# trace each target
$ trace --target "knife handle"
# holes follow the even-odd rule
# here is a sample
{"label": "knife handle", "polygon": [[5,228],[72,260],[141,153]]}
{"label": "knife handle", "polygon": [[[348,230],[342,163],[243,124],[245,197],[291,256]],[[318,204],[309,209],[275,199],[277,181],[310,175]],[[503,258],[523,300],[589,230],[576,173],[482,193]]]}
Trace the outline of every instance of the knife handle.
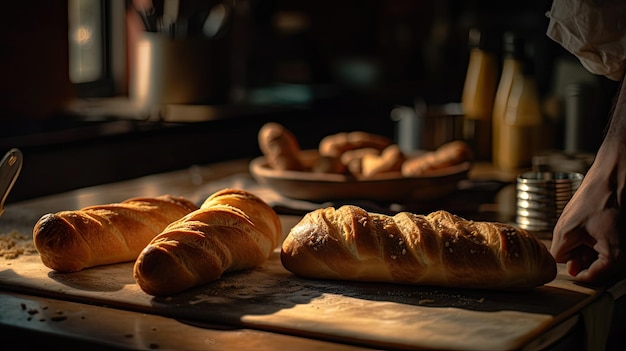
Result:
{"label": "knife handle", "polygon": [[23,155],[19,149],[13,148],[7,152],[0,163],[0,215],[4,210],[4,204],[8,195],[16,180],[21,170],[23,159]]}

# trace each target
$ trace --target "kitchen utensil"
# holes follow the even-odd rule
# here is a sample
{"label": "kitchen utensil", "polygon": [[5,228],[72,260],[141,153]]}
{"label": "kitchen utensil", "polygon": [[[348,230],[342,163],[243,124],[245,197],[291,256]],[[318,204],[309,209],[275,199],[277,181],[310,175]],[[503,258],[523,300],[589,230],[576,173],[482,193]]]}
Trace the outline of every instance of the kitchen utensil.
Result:
{"label": "kitchen utensil", "polygon": [[21,170],[23,159],[21,151],[15,148],[8,151],[0,162],[0,217],[4,211],[4,204]]}
{"label": "kitchen utensil", "polygon": [[131,101],[138,109],[145,112],[154,117],[158,117],[161,107],[170,104],[206,104],[215,102],[215,96],[220,94],[219,77],[214,74],[212,60],[210,41],[196,38],[174,38],[158,33],[145,33],[141,34],[136,43],[136,50],[130,82],[129,95]]}
{"label": "kitchen utensil", "polygon": [[206,19],[203,25],[202,30],[203,34],[208,38],[216,39],[221,37],[226,31],[230,23],[232,15],[230,6],[226,3],[218,3],[213,6],[210,10]]}
{"label": "kitchen utensil", "polygon": [[[333,200],[368,200],[386,202],[417,201],[435,199],[448,195],[457,190],[459,181],[466,179],[472,164],[468,162],[463,163],[432,172],[418,177],[403,177],[399,172],[384,174],[371,178],[361,179],[340,174],[275,170],[270,167],[264,157],[258,157],[250,162],[250,172],[261,184],[265,184],[281,195],[295,199],[321,202]],[[303,150],[300,155],[303,162],[311,167],[319,156],[317,150]]]}
{"label": "kitchen utensil", "polygon": [[405,106],[396,106],[391,112],[391,118],[396,124],[396,141],[400,147],[405,152],[413,152],[417,150],[433,150],[445,143],[455,140],[459,140],[463,138],[462,130],[463,124],[463,113],[461,104],[455,103],[451,103],[435,106],[428,106],[420,99],[416,99],[415,103],[413,107]]}

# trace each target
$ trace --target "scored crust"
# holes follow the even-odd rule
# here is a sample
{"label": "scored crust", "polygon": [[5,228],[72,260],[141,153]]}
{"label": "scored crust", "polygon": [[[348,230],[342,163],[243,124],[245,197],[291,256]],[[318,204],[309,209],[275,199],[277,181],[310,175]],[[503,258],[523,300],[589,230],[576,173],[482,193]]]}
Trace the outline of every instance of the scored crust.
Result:
{"label": "scored crust", "polygon": [[347,205],[336,209],[330,207],[309,212],[290,232],[282,246],[281,260],[285,268],[298,275],[311,278],[386,282],[470,288],[483,288],[513,290],[523,290],[547,283],[556,277],[556,263],[545,246],[536,238],[524,230],[502,223],[469,221],[443,210],[424,215],[420,215],[404,212],[391,216],[367,212],[358,206]]}

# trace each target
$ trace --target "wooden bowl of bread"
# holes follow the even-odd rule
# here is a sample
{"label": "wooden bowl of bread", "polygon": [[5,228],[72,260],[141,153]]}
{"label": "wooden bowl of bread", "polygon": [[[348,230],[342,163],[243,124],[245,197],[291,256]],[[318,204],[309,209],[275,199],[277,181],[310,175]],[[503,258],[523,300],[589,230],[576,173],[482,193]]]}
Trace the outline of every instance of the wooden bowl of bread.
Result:
{"label": "wooden bowl of bread", "polygon": [[397,144],[382,136],[359,131],[329,135],[321,140],[318,149],[300,150],[298,142],[294,135],[280,124],[271,122],[264,125],[259,132],[259,144],[264,156],[253,159],[250,164],[250,172],[260,184],[265,184],[280,194],[289,198],[319,202],[335,200],[371,200],[385,202],[401,202],[434,199],[448,195],[457,190],[459,181],[466,179],[472,164],[471,151],[464,141],[453,141],[440,146],[437,150],[419,152],[408,154],[401,151]]}

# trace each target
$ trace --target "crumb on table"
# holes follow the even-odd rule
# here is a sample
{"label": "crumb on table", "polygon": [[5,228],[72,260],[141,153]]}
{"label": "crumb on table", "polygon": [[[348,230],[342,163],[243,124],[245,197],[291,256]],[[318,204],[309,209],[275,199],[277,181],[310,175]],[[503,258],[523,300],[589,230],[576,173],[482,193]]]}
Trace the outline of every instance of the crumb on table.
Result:
{"label": "crumb on table", "polygon": [[17,231],[13,231],[8,233],[0,233],[0,256],[7,260],[16,258],[22,255],[32,254],[37,252],[35,248],[31,237],[27,235],[22,234]]}

